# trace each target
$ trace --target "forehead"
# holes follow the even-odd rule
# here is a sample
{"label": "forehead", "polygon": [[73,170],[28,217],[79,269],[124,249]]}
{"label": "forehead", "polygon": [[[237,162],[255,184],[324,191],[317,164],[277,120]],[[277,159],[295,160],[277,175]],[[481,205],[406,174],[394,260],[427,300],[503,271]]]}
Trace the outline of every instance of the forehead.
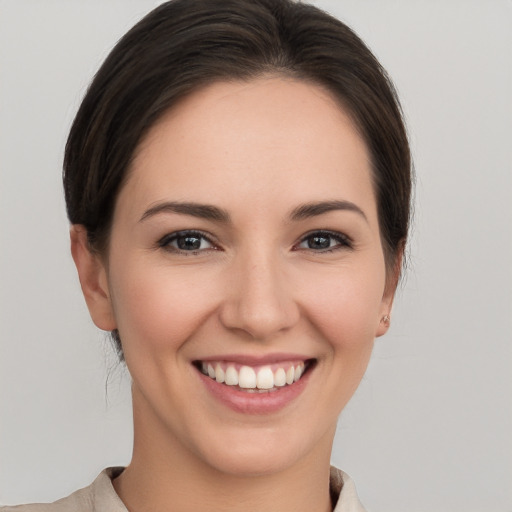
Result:
{"label": "forehead", "polygon": [[330,93],[318,85],[286,78],[263,78],[246,82],[221,82],[210,85],[192,94],[171,109],[149,132],[137,150],[126,185],[121,192],[120,203],[127,194],[132,205],[169,200],[192,200],[235,207],[239,203],[256,207],[260,197],[261,208],[272,201],[281,203],[324,200],[329,196],[341,196],[345,199],[363,202],[374,202],[368,151],[352,120]]}

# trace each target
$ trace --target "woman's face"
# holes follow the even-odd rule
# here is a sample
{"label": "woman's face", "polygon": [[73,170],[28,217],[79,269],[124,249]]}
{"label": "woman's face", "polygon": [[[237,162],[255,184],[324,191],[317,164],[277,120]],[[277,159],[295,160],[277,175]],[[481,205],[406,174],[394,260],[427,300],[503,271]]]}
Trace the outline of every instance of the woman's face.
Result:
{"label": "woman's face", "polygon": [[91,308],[96,324],[105,329],[118,328],[133,384],[136,443],[154,444],[163,454],[170,445],[196,462],[227,473],[257,474],[278,471],[315,456],[329,456],[338,415],[356,389],[367,366],[375,337],[387,329],[380,319],[390,311],[393,290],[386,289],[386,274],[368,151],[350,119],[328,93],[317,86],[294,80],[268,78],[245,82],[216,83],[186,98],[154,126],[138,149],[131,171],[116,203],[107,266],[103,268],[106,306],[101,314]]}

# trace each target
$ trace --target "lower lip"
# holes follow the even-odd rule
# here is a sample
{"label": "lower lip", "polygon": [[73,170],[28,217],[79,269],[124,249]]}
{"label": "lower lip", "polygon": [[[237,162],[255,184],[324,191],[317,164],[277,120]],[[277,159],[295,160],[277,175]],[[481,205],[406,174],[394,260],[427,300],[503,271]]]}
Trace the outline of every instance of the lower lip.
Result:
{"label": "lower lip", "polygon": [[198,370],[198,374],[207,389],[215,398],[235,412],[247,414],[269,414],[277,412],[283,409],[302,393],[309,379],[312,372],[313,368],[309,368],[300,379],[292,384],[281,387],[276,390],[267,392],[250,392],[242,391],[236,387],[219,383],[210,377],[203,374]]}

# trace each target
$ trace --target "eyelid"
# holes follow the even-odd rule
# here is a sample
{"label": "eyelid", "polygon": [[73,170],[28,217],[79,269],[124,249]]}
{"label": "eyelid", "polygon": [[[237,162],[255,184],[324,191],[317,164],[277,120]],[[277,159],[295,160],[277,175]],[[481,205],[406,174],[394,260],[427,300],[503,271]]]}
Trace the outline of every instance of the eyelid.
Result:
{"label": "eyelid", "polygon": [[[312,230],[304,234],[294,246],[294,250],[303,250],[310,251],[316,253],[323,253],[330,252],[341,249],[353,249],[353,240],[347,235],[341,232],[323,229],[319,229],[315,230]],[[309,238],[316,235],[330,237],[336,240],[338,243],[337,245],[321,250],[317,250],[309,248],[300,248],[299,245],[306,241]]]}
{"label": "eyelid", "polygon": [[[174,253],[180,254],[193,255],[202,252],[214,250],[219,250],[220,248],[214,237],[210,234],[201,230],[193,229],[184,229],[172,232],[165,235],[158,240],[156,245],[160,248]],[[181,236],[196,236],[205,240],[214,247],[203,249],[185,251],[171,246],[170,243]]]}

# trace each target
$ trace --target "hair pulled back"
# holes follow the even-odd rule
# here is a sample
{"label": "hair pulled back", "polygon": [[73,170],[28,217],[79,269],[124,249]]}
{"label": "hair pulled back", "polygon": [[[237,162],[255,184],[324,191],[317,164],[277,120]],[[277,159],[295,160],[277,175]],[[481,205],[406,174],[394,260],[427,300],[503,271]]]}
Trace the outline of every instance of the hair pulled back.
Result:
{"label": "hair pulled back", "polygon": [[[68,217],[71,223],[83,225],[87,231],[90,249],[106,254],[116,198],[126,178],[136,149],[146,133],[165,112],[185,96],[215,81],[230,80],[248,80],[264,75],[286,76],[320,85],[329,91],[352,118],[366,143],[370,153],[381,235],[388,270],[395,265],[397,255],[402,253],[408,233],[411,189],[411,162],[408,141],[396,92],[386,72],[360,38],[345,24],[314,6],[289,0],[172,0],[157,7],[133,27],[115,46],[95,76],[83,100],[71,128],[65,151],[63,177]],[[114,332],[118,352],[122,356],[119,335]]]}

